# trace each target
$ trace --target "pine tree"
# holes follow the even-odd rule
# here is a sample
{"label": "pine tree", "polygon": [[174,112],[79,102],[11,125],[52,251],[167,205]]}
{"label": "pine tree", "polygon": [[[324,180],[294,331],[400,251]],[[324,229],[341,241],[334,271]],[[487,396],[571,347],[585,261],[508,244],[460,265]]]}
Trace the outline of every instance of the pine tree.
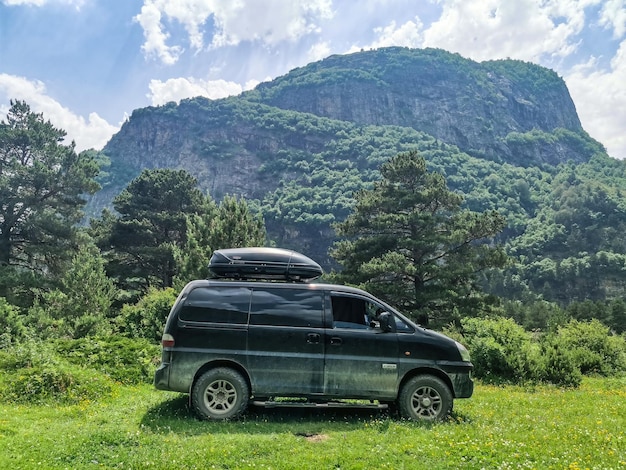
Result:
{"label": "pine tree", "polygon": [[195,279],[200,279],[207,278],[209,274],[208,269],[208,264],[213,250],[212,245],[212,227],[217,216],[218,212],[218,207],[210,197],[206,196],[204,203],[204,208],[200,214],[187,214],[186,223],[187,235],[185,244],[181,247],[177,247],[174,252],[175,261],[178,269],[174,281],[174,287],[180,289],[188,282]]}
{"label": "pine tree", "polygon": [[260,216],[252,214],[246,201],[235,197],[226,196],[217,207],[208,197],[205,205],[206,209],[200,214],[194,214],[187,217],[187,240],[185,245],[176,251],[175,257],[178,268],[175,286],[180,287],[191,280],[209,277],[208,264],[213,251],[219,249],[252,246],[264,246],[266,239],[266,234],[263,220]]}
{"label": "pine tree", "polygon": [[220,203],[217,217],[212,227],[211,242],[212,246],[216,249],[245,247],[248,246],[264,246],[266,235],[263,219],[259,215],[255,215],[251,212],[247,202],[243,199],[238,199],[233,196],[226,196]]}
{"label": "pine tree", "polygon": [[112,331],[111,307],[116,295],[113,281],[106,276],[103,259],[96,246],[84,239],[61,280],[61,288],[48,291],[40,291],[33,307],[28,310],[27,322],[40,338],[53,337],[61,337],[76,338],[108,334]]}
{"label": "pine tree", "polygon": [[145,293],[150,287],[160,288],[171,287],[176,271],[174,252],[176,248],[184,246],[187,235],[186,216],[203,212],[203,194],[197,186],[197,180],[184,170],[157,169],[145,170],[126,187],[114,200],[114,209],[120,214],[116,216],[109,211],[104,211],[101,220],[92,222],[92,234],[108,260],[107,272],[117,280],[118,286],[131,292]]}
{"label": "pine tree", "polygon": [[89,153],[76,154],[73,143],[66,145],[62,143],[66,135],[65,131],[56,128],[40,114],[33,113],[25,102],[12,100],[6,121],[0,121],[0,295],[18,300],[20,296],[13,291],[24,288],[24,282],[35,282],[40,285],[62,272],[64,264],[74,253],[77,224],[83,217],[82,210],[85,204],[85,195],[94,193],[99,187],[95,180],[99,172],[98,165]]}
{"label": "pine tree", "polygon": [[336,225],[338,234],[347,238],[335,244],[331,254],[344,266],[340,276],[348,282],[355,283],[380,296],[426,325],[431,321],[441,325],[464,315],[473,315],[485,305],[486,297],[481,291],[477,274],[485,269],[504,265],[506,257],[502,249],[491,244],[494,236],[502,230],[505,224],[504,219],[495,211],[479,214],[462,209],[462,197],[447,188],[445,178],[440,174],[428,172],[425,160],[415,152],[401,153],[383,164],[380,170],[382,179],[374,184],[373,189],[357,192],[354,212],[343,222]]}

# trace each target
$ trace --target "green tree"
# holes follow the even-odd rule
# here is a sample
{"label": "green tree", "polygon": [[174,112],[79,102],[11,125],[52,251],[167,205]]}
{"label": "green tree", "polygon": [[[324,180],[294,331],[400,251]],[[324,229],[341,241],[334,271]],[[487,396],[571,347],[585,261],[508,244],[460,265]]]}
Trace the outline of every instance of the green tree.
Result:
{"label": "green tree", "polygon": [[[622,235],[626,229],[626,205],[621,188],[623,175],[612,176],[611,162],[602,160],[608,168],[600,178],[600,169],[593,170],[593,176],[586,175],[598,162],[577,166],[562,166],[550,187],[551,191],[536,216],[527,222],[525,232],[518,237],[508,241],[508,251],[517,261],[505,277],[515,274],[534,292],[546,300],[556,302],[565,309],[572,302],[582,303],[586,301],[603,302],[622,297],[626,285],[623,274],[626,264],[626,243]],[[494,293],[515,299],[516,292],[507,285],[495,285]],[[571,311],[575,318],[599,318],[606,323],[608,313],[590,315],[583,311]],[[624,163],[620,162],[620,172],[624,171]]]}
{"label": "green tree", "polygon": [[245,247],[246,246],[260,246],[264,245],[266,236],[264,224],[262,217],[251,212],[247,202],[243,199],[238,199],[234,196],[227,196],[220,202],[218,213],[212,228],[211,245],[215,249]]}
{"label": "green tree", "polygon": [[481,291],[477,274],[487,268],[504,266],[507,259],[501,248],[490,244],[492,238],[503,229],[505,222],[497,212],[492,211],[480,214],[461,209],[462,197],[448,189],[444,177],[440,174],[427,171],[425,160],[414,151],[398,154],[380,167],[382,179],[374,184],[373,189],[357,192],[354,212],[343,222],[336,226],[338,234],[348,238],[335,244],[331,254],[343,265],[342,276],[349,282],[357,283],[395,304],[425,324],[431,321],[441,324],[456,318],[461,311],[465,315],[474,314],[485,305],[487,298]]}
{"label": "green tree", "polygon": [[49,291],[41,291],[36,300],[34,305],[29,311],[27,321],[29,325],[39,337],[54,337],[77,338],[107,334],[112,331],[110,310],[116,293],[112,280],[106,276],[104,265],[104,261],[97,247],[88,241],[84,241],[61,279],[60,288]]}
{"label": "green tree", "polygon": [[8,303],[5,298],[0,297],[0,350],[9,347],[25,338],[26,334],[26,329],[23,323],[22,315],[20,315],[18,308]]}
{"label": "green tree", "polygon": [[69,146],[62,144],[67,132],[53,126],[49,121],[44,121],[43,115],[31,112],[30,108],[24,101],[12,101],[6,120],[0,121],[0,283],[0,295],[17,297],[12,289],[24,288],[24,281],[41,283],[43,279],[57,275],[63,268],[64,262],[71,258],[77,231],[76,224],[83,218],[84,196],[96,192],[99,187],[95,180],[99,171],[98,166],[89,153],[76,154],[73,141]]}
{"label": "green tree", "polygon": [[266,234],[263,220],[260,215],[254,215],[250,210],[246,200],[234,197],[226,196],[217,207],[211,199],[207,197],[205,204],[206,209],[200,214],[192,214],[187,216],[187,237],[185,245],[176,251],[175,257],[178,268],[175,285],[181,287],[190,280],[208,277],[208,264],[213,251],[217,249],[253,246],[264,246],[266,239]]}
{"label": "green tree", "polygon": [[172,288],[158,289],[152,288],[135,304],[127,304],[123,306],[119,316],[116,320],[118,328],[123,335],[133,338],[144,338],[156,343],[160,341],[168,314],[177,297],[177,292]]}
{"label": "green tree", "polygon": [[610,324],[616,333],[621,334],[626,332],[626,302],[621,299],[615,299],[610,303],[611,315],[611,319]]}
{"label": "green tree", "polygon": [[105,210],[101,219],[92,223],[92,233],[108,260],[107,272],[117,281],[119,286],[132,292],[146,292],[149,287],[162,288],[171,287],[176,270],[174,255],[175,248],[184,246],[186,242],[186,217],[191,214],[200,214],[204,209],[204,197],[197,185],[197,180],[184,170],[155,169],[145,170],[124,189],[114,200],[114,209],[120,214],[116,216]]}
{"label": "green tree", "polygon": [[218,212],[218,208],[214,201],[207,196],[205,202],[205,210],[200,214],[187,214],[186,221],[187,236],[185,242],[181,247],[177,247],[174,251],[174,256],[177,267],[177,273],[174,280],[174,285],[177,289],[181,289],[186,283],[194,279],[208,278],[208,263],[213,251],[212,244],[212,228]]}

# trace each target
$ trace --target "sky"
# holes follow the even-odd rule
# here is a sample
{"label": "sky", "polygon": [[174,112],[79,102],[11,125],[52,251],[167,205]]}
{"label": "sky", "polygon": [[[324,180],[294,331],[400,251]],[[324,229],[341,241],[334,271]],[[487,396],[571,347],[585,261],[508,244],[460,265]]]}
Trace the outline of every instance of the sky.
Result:
{"label": "sky", "polygon": [[610,157],[626,159],[626,0],[0,0],[0,121],[5,119],[11,100],[23,100],[59,128],[65,130],[78,151],[90,148],[100,150],[135,109],[201,95],[213,99],[236,95],[297,68],[332,55],[390,46],[442,48],[476,61],[511,58],[531,62],[553,69],[565,80],[585,130],[607,148]]}

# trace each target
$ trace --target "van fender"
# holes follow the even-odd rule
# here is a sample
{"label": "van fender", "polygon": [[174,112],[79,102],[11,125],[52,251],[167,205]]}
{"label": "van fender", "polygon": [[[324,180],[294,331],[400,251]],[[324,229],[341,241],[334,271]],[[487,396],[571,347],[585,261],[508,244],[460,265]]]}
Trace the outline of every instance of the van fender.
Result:
{"label": "van fender", "polygon": [[449,389],[454,398],[455,396],[455,389],[450,379],[449,375],[442,370],[437,368],[429,367],[420,367],[409,371],[403,376],[399,384],[397,394],[402,389],[406,382],[415,377],[421,375],[431,375],[440,378],[446,385]]}

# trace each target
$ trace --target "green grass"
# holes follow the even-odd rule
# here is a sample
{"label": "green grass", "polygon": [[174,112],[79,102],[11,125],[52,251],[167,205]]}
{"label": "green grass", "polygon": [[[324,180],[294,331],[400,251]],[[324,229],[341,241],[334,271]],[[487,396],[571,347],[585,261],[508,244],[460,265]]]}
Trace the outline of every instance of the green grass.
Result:
{"label": "green grass", "polygon": [[73,405],[19,405],[0,403],[0,468],[90,469],[103,468],[233,469],[238,468],[311,469],[446,469],[450,468],[525,469],[626,468],[626,378],[602,379],[586,378],[580,388],[567,390],[543,386],[532,389],[478,385],[473,399],[456,401],[453,417],[445,423],[427,424],[404,421],[380,412],[349,410],[252,409],[239,421],[220,423],[201,422],[189,414],[185,395],[155,391],[150,385],[117,386],[110,398],[93,402],[86,401]]}

